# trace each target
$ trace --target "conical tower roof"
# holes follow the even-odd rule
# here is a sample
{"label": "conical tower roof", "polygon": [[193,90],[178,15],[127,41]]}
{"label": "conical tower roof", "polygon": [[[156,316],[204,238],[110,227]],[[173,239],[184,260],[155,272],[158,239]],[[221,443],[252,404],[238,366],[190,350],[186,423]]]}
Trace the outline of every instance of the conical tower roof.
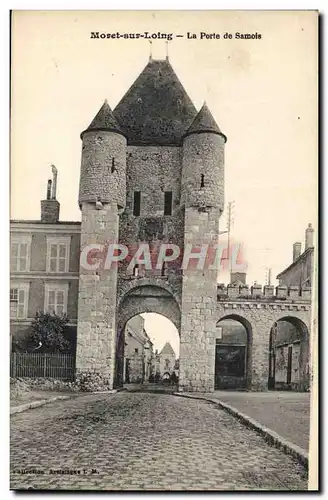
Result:
{"label": "conical tower roof", "polygon": [[214,133],[222,136],[226,140],[226,136],[222,133],[205,102],[189,128],[186,133],[185,136],[195,133],[201,133],[205,132],[210,133]]}
{"label": "conical tower roof", "polygon": [[175,353],[170,343],[168,342],[166,342],[166,343],[162,349],[160,353],[160,355],[174,355],[175,357]]}
{"label": "conical tower roof", "polygon": [[150,60],[139,76],[118,104],[114,110],[114,115],[128,139],[128,144],[145,145],[179,145],[183,136],[190,126],[197,114],[197,111],[178,78],[168,60]]}
{"label": "conical tower roof", "polygon": [[87,129],[81,133],[81,139],[85,132],[95,130],[99,130],[112,131],[124,135],[124,134],[115,118],[111,109],[106,99],[102,106],[96,115]]}

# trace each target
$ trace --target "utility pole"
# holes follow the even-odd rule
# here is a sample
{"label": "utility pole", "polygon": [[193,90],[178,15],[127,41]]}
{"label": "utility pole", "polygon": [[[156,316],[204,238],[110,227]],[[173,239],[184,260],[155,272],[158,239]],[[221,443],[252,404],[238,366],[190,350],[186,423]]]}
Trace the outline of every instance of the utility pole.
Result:
{"label": "utility pole", "polygon": [[234,221],[233,214],[235,202],[233,201],[232,201],[228,203],[227,225],[228,241],[227,261],[228,259],[228,271],[231,272],[231,264],[230,245],[230,234]]}

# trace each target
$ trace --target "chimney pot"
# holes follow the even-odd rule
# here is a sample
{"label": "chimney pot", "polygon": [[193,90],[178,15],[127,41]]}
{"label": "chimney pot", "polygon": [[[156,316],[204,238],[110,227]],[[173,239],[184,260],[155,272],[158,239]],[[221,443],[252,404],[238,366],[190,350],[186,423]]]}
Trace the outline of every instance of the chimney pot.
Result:
{"label": "chimney pot", "polygon": [[305,250],[314,246],[313,244],[314,230],[311,223],[309,223],[307,228],[305,232]]}
{"label": "chimney pot", "polygon": [[301,242],[295,242],[293,245],[293,262],[295,262],[301,254]]}

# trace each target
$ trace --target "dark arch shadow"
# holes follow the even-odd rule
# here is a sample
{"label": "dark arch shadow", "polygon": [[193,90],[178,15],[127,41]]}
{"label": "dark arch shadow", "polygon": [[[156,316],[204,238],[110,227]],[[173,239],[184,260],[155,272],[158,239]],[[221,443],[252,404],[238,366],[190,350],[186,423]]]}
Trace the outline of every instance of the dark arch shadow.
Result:
{"label": "dark arch shadow", "polygon": [[243,317],[236,314],[228,314],[219,319],[216,325],[218,327],[222,321],[227,320],[233,320],[237,322],[242,325],[245,329],[247,338],[245,345],[246,355],[246,363],[245,384],[245,390],[251,389],[252,379],[252,350],[253,336],[253,332],[251,324],[248,320]]}
{"label": "dark arch shadow", "polygon": [[[309,331],[307,325],[300,319],[294,316],[286,315],[275,321],[270,330],[269,343],[269,368],[268,389],[307,391],[309,387]],[[295,367],[295,358],[299,360]],[[295,372],[299,374],[297,378]],[[290,326],[294,327],[291,330]]]}

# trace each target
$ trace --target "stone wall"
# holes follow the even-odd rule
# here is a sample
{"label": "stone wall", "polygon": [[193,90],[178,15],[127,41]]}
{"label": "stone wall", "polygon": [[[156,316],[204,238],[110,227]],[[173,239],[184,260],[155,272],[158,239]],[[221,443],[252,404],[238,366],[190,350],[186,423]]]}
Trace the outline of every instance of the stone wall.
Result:
{"label": "stone wall", "polygon": [[[151,146],[147,147],[127,146],[127,195],[126,208],[120,217],[119,230],[119,241],[129,247],[130,256],[133,257],[139,242],[145,242],[149,244],[152,252],[152,270],[148,270],[140,266],[139,275],[145,277],[162,276],[162,269],[154,269],[157,262],[159,247],[161,243],[172,243],[178,245],[182,250],[183,242],[184,214],[179,205],[180,197],[181,173],[181,147],[161,147]],[[178,262],[172,262],[165,265],[165,274],[173,287],[181,289],[181,273],[177,270]],[[128,268],[130,261],[126,260],[119,265],[118,298],[124,295],[124,281],[128,276],[130,280],[134,279]],[[172,191],[172,215],[164,215],[164,191]],[[141,205],[140,216],[133,216],[133,199],[135,191],[141,191]],[[134,280],[137,287],[139,280]]]}
{"label": "stone wall", "polygon": [[98,197],[103,202],[110,203],[114,203],[121,209],[125,207],[126,189],[126,140],[121,134],[105,131],[86,131],[83,135],[82,155],[80,181],[79,198],[79,203],[86,202],[96,202]]}
{"label": "stone wall", "polygon": [[[218,207],[222,213],[224,205],[224,137],[212,133],[190,134],[184,139],[183,150],[182,189],[181,200],[181,205],[199,207]],[[200,187],[203,174],[204,187]]]}
{"label": "stone wall", "polygon": [[[215,344],[216,328],[217,287],[216,280],[216,270],[205,269],[197,269],[192,264],[183,271],[181,332],[180,351],[179,389],[183,391],[193,391],[210,392],[214,390]],[[200,212],[194,208],[185,208],[185,246],[197,242],[213,245],[217,243],[219,214],[215,209],[205,212]]]}
{"label": "stone wall", "polygon": [[[115,355],[116,345],[116,298],[117,268],[113,266],[108,271],[100,267],[98,271],[88,271],[81,266],[80,271],[79,297],[78,308],[78,329],[76,359],[76,376],[83,379],[86,373],[101,377],[104,388],[113,388],[114,380]],[[108,241],[117,242],[118,236],[118,213],[116,203],[105,205],[103,210],[97,210],[94,203],[82,203],[81,250],[87,245],[96,243],[103,245]]]}

